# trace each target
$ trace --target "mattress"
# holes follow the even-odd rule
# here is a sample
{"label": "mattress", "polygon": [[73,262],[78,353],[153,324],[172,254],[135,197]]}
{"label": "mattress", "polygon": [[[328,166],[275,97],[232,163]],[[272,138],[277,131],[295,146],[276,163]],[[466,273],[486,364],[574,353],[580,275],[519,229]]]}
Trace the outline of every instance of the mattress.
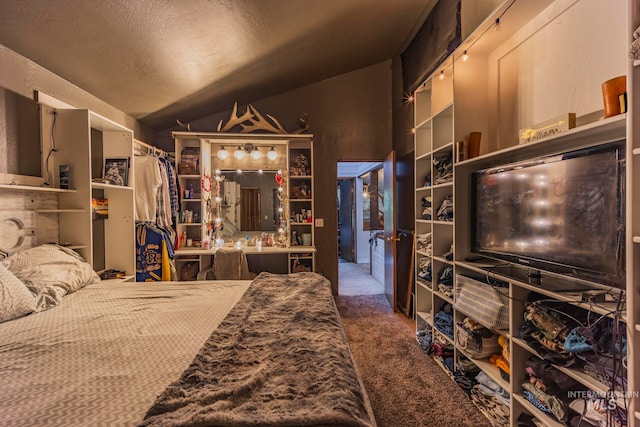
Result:
{"label": "mattress", "polygon": [[135,283],[103,281],[66,296],[60,305],[49,310],[0,324],[0,425],[14,426],[137,425],[159,394],[187,368],[204,343],[246,291],[251,281],[234,281]]}

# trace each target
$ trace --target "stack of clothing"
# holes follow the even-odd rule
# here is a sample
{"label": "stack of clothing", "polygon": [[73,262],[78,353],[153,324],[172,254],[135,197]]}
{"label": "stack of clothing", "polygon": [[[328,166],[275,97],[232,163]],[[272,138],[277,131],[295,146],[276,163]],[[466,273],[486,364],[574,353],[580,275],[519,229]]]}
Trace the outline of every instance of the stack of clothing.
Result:
{"label": "stack of clothing", "polygon": [[453,221],[453,201],[452,196],[446,196],[442,202],[436,214],[436,219],[440,221]]}
{"label": "stack of clothing", "polygon": [[432,332],[431,327],[427,325],[426,329],[416,330],[416,336],[417,340],[421,347],[425,352],[429,353],[431,349],[432,339]]}
{"label": "stack of clothing", "polygon": [[490,421],[493,427],[509,426],[510,410],[510,406],[509,393],[501,387],[481,370],[476,377],[477,384],[471,389],[471,398],[478,408]]}
{"label": "stack of clothing", "polygon": [[424,253],[428,256],[432,256],[432,244],[431,233],[422,234],[416,235],[416,250]]}
{"label": "stack of clothing", "polygon": [[453,299],[453,266],[446,266],[438,273],[438,291],[450,298]]}
{"label": "stack of clothing", "polygon": [[452,339],[454,338],[453,327],[453,309],[451,304],[445,302],[440,310],[435,314],[434,319],[434,327],[440,332]]}
{"label": "stack of clothing", "polygon": [[452,345],[448,343],[444,343],[440,341],[433,341],[431,345],[430,352],[433,358],[449,371],[452,374],[454,370],[454,350]]}
{"label": "stack of clothing", "polygon": [[431,196],[425,196],[421,198],[423,210],[422,213],[422,219],[431,220],[432,218],[432,200]]}
{"label": "stack of clothing", "polygon": [[432,268],[431,259],[427,257],[420,257],[418,265],[418,270],[417,274],[418,280],[427,286],[431,287],[432,277]]}
{"label": "stack of clothing", "polygon": [[473,387],[477,384],[476,377],[480,370],[475,363],[471,362],[469,359],[462,357],[458,358],[457,368],[453,375],[454,379],[459,387],[470,397]]}
{"label": "stack of clothing", "polygon": [[453,178],[453,162],[452,155],[450,154],[446,156],[434,159],[433,164],[435,173],[434,185],[450,182],[452,182]]}
{"label": "stack of clothing", "polygon": [[572,393],[583,391],[587,393],[586,387],[565,374],[559,371],[548,362],[532,356],[525,362],[526,366],[526,381],[522,383],[523,395],[530,402],[543,412],[548,414],[563,423],[567,423],[570,417],[569,406],[569,402],[574,399],[570,397]]}

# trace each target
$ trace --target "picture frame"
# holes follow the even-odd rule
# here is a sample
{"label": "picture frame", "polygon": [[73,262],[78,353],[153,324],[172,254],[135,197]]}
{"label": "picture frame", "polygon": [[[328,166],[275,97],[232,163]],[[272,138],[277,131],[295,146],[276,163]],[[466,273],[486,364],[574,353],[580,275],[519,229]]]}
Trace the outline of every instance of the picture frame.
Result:
{"label": "picture frame", "polygon": [[122,186],[128,186],[128,180],[129,164],[130,160],[129,157],[114,157],[110,158],[105,158],[104,163],[104,173],[103,178],[113,185]]}

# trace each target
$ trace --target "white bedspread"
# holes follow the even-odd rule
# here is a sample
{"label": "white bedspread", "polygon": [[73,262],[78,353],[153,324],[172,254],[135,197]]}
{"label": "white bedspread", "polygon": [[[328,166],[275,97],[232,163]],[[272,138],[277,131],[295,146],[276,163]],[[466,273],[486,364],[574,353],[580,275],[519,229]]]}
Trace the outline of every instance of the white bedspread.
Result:
{"label": "white bedspread", "polygon": [[136,425],[159,394],[187,368],[203,344],[248,288],[250,281],[218,281],[194,283],[128,283],[105,281],[84,288],[64,298],[60,305],[49,310],[0,324],[0,426],[45,426]]}

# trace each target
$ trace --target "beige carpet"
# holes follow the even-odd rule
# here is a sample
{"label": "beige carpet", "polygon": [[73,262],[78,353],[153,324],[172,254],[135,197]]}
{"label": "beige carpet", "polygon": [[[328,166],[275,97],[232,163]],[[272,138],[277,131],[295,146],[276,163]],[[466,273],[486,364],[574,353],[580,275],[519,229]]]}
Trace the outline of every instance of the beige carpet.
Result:
{"label": "beige carpet", "polygon": [[413,321],[400,314],[393,313],[384,295],[340,296],[336,300],[355,360],[370,398],[379,427],[479,427],[490,426],[489,422],[475,407],[467,396],[433,360],[421,350],[415,338]]}
{"label": "beige carpet", "polygon": [[339,295],[346,295],[350,296],[357,295],[371,295],[384,293],[384,286],[375,278],[369,273],[370,265],[366,263],[339,262],[338,267],[339,278],[338,276]]}

